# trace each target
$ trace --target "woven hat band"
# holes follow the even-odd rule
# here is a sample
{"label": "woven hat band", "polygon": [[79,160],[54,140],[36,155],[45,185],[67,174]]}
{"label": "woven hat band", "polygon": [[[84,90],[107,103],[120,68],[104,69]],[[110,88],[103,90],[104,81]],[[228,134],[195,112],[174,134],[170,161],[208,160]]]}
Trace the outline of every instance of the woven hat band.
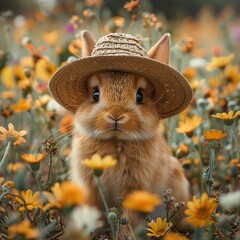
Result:
{"label": "woven hat band", "polygon": [[99,39],[92,52],[92,56],[100,56],[117,55],[115,56],[124,55],[135,56],[148,57],[146,50],[143,47],[140,39],[128,34],[118,33],[112,33]]}

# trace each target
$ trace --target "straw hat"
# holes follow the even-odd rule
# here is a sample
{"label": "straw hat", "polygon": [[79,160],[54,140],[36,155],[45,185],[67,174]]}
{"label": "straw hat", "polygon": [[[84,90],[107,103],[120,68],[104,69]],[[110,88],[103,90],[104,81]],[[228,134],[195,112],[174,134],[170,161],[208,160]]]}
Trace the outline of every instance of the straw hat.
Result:
{"label": "straw hat", "polygon": [[[190,103],[192,99],[192,90],[188,82],[183,75],[169,65],[165,52],[170,50],[162,50],[156,53],[156,49],[165,42],[169,45],[169,35],[165,35],[159,42],[152,47],[151,54],[148,54],[142,45],[140,39],[128,34],[118,33],[112,33],[102,37],[95,45],[89,32],[85,31],[82,35],[84,48],[89,48],[89,56],[85,56],[63,66],[51,77],[49,84],[49,88],[50,92],[57,102],[70,111],[75,112],[87,96],[85,85],[85,81],[90,75],[101,72],[110,71],[119,71],[133,73],[143,76],[151,82],[155,88],[155,92],[154,101],[161,119],[173,116],[184,110]],[[161,51],[163,56],[161,57]]]}

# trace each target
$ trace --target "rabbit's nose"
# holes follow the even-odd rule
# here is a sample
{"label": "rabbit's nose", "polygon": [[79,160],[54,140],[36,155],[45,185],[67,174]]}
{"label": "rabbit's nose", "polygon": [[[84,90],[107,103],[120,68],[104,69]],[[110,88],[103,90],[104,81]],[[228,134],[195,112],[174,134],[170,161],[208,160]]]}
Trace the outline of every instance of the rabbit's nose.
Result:
{"label": "rabbit's nose", "polygon": [[121,112],[123,111],[118,107],[114,107],[110,109],[109,110],[106,116],[107,120],[108,121],[113,122],[122,123],[126,122],[128,117],[127,118],[127,114]]}

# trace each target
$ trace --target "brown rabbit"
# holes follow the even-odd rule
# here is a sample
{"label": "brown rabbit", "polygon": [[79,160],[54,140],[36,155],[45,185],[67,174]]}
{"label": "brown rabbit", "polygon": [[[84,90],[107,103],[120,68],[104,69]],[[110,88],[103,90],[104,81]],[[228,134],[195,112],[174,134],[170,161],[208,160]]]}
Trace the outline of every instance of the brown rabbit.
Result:
{"label": "brown rabbit", "polygon": [[[156,92],[156,88],[154,84],[145,77],[144,73],[138,74],[138,70],[128,71],[123,71],[124,67],[119,66],[119,71],[115,68],[110,68],[104,71],[97,71],[84,79],[84,94],[76,105],[68,105],[60,100],[53,92],[53,87],[50,81],[50,90],[58,101],[67,108],[76,112],[75,117],[75,124],[70,167],[71,165],[71,178],[82,185],[86,191],[88,204],[103,209],[103,205],[93,179],[93,175],[92,170],[84,166],[81,161],[86,158],[90,158],[93,154],[98,153],[103,157],[109,154],[117,160],[117,164],[113,167],[105,171],[101,177],[102,182],[106,190],[106,199],[109,207],[113,207],[117,205],[119,197],[124,197],[133,190],[144,190],[150,192],[162,194],[165,189],[171,189],[176,201],[186,201],[189,199],[188,184],[181,166],[178,160],[171,156],[171,152],[159,130],[159,120],[167,116],[160,117],[159,112],[166,107],[167,101],[161,102],[164,99],[163,94],[156,100],[155,96]],[[152,47],[148,53],[148,57],[159,61],[164,62],[164,66],[168,64],[169,58],[169,35],[165,35],[156,45]],[[93,49],[96,43],[90,32],[85,31],[82,33],[83,51],[83,57],[88,58],[97,49]],[[137,220],[135,215],[126,210],[124,216],[129,218],[130,224],[136,226]],[[191,97],[191,91],[188,89],[190,93],[181,110],[176,110],[179,112],[189,104]],[[91,67],[95,69],[94,63]]]}

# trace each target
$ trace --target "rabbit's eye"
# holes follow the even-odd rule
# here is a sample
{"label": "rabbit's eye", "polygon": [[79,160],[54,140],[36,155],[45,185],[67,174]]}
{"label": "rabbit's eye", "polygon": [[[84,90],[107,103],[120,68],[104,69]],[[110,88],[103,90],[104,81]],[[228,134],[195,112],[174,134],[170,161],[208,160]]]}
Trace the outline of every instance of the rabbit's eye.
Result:
{"label": "rabbit's eye", "polygon": [[136,101],[138,104],[142,103],[143,99],[143,95],[141,89],[138,89],[137,93],[136,94]]}
{"label": "rabbit's eye", "polygon": [[97,87],[94,91],[92,96],[94,101],[97,102],[99,101],[100,93],[99,89]]}

